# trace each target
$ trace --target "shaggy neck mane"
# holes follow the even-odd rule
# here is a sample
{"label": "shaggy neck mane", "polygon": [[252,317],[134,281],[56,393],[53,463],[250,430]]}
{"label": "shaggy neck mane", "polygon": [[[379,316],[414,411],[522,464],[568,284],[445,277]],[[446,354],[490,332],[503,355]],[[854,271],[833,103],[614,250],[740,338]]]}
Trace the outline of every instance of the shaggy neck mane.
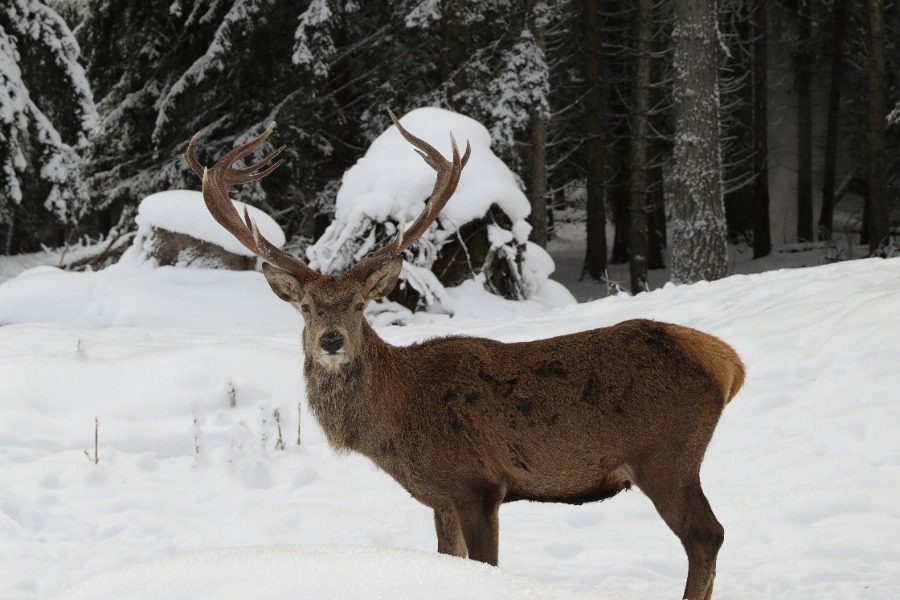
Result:
{"label": "shaggy neck mane", "polygon": [[313,357],[314,351],[304,342],[304,373],[306,382],[308,405],[322,427],[331,446],[336,450],[361,452],[368,455],[373,449],[380,434],[389,421],[383,408],[375,405],[380,394],[374,393],[374,387],[378,385],[375,376],[380,366],[390,362],[394,348],[381,339],[368,323],[364,321],[359,352],[349,361],[336,369],[325,367]]}

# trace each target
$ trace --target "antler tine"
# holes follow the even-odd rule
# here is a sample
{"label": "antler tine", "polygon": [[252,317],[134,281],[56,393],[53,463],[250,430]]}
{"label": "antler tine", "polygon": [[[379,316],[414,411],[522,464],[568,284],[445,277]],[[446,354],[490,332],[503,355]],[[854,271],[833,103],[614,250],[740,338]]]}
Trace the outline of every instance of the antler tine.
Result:
{"label": "antler tine", "polygon": [[430,197],[424,209],[406,232],[405,238],[399,244],[401,251],[406,249],[422,235],[435,220],[455,190],[461,171],[461,161],[458,148],[451,136],[452,152],[452,162],[446,161],[441,155],[440,159],[443,163],[437,171],[437,177]]}
{"label": "antler tine", "polygon": [[401,222],[398,232],[389,244],[367,255],[353,269],[362,272],[368,271],[372,267],[380,264],[397,256],[414,243],[430,227],[455,191],[462,172],[471,154],[471,145],[467,142],[465,152],[461,158],[455,138],[451,134],[452,160],[448,161],[438,150],[428,143],[412,134],[403,127],[392,111],[388,110],[390,116],[402,137],[414,146],[415,150],[432,169],[436,171],[437,176],[433,189],[424,209],[410,227],[405,231]]}
{"label": "antler tine", "polygon": [[[244,169],[235,169],[230,166],[234,163],[249,154],[270,136],[276,124],[273,120],[262,134],[244,144],[234,148],[219,160],[217,164],[228,164],[230,172],[244,174],[251,173],[278,156],[285,147],[283,146],[253,165]],[[202,179],[204,168],[196,157],[196,148],[200,135],[199,131],[192,136],[185,153],[184,157],[191,169]],[[242,183],[243,181],[237,180],[233,183]]]}
{"label": "antler tine", "polygon": [[[260,176],[257,172],[268,164],[273,162],[286,148],[286,145],[282,145],[259,161],[242,169],[233,168],[232,172],[245,176]],[[282,158],[276,162],[268,166],[262,173],[269,174],[286,161]]]}
{"label": "antler tine", "polygon": [[205,168],[196,158],[196,145],[199,139],[200,133],[198,132],[193,135],[183,156],[191,169],[196,175],[202,179],[204,175]]}
{"label": "antler tine", "polygon": [[228,194],[231,185],[256,181],[268,175],[284,163],[284,159],[268,164],[283,151],[284,146],[277,149],[259,161],[243,169],[235,169],[232,164],[248,155],[261,145],[271,134],[275,125],[274,121],[261,135],[229,151],[210,169],[203,167],[196,158],[195,151],[199,135],[193,136],[185,154],[185,158],[192,170],[202,177],[203,198],[212,217],[250,251],[276,266],[300,278],[305,278],[318,274],[297,258],[278,248],[262,236],[245,207],[243,221]]}

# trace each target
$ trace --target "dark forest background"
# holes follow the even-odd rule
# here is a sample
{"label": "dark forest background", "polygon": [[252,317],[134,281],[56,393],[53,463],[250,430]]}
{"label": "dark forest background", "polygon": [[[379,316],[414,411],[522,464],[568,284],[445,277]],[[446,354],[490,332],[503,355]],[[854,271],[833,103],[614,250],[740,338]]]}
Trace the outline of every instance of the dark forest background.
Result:
{"label": "dark forest background", "polygon": [[[759,258],[783,241],[829,242],[835,234],[835,207],[850,196],[863,200],[838,226],[851,229],[874,254],[893,254],[889,227],[900,203],[900,88],[900,20],[894,3],[883,0],[636,0],[629,2],[606,0],[394,0],[140,0],[0,0],[0,253],[13,254],[117,234],[130,228],[135,205],[147,194],[176,187],[199,187],[179,157],[192,134],[202,131],[206,163],[276,119],[279,143],[287,144],[287,164],[257,187],[243,190],[241,199],[263,207],[283,226],[296,251],[318,237],[329,221],[342,174],[389,124],[386,106],[400,114],[423,105],[441,106],[476,118],[492,132],[495,151],[519,176],[532,205],[533,241],[545,246],[560,219],[585,222],[585,274],[600,280],[609,262],[632,262],[633,290],[646,285],[646,269],[664,266],[665,248],[681,232],[694,237],[724,212],[724,232],[732,243],[747,243]],[[772,240],[773,203],[791,213],[791,230]],[[788,157],[789,182],[770,183],[774,154]],[[722,276],[712,267],[681,279]],[[700,171],[709,176],[704,184],[691,178]],[[606,222],[614,224],[612,239],[607,241]],[[704,253],[723,253],[715,244]]]}

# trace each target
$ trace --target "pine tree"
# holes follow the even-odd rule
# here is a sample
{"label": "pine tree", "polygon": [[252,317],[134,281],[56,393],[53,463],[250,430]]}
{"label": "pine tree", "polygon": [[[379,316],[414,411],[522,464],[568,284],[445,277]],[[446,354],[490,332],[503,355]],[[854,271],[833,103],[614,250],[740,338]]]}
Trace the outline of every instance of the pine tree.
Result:
{"label": "pine tree", "polygon": [[605,148],[603,137],[604,131],[602,117],[603,101],[601,75],[602,62],[601,58],[602,44],[601,19],[600,12],[593,0],[584,0],[586,49],[585,68],[585,76],[588,89],[585,98],[587,160],[586,173],[587,198],[586,203],[586,253],[583,271],[590,277],[598,281],[606,274],[607,262],[606,215],[604,186]]}
{"label": "pine tree", "polygon": [[718,62],[718,43],[715,0],[676,0],[673,39],[675,44],[673,89],[676,108],[675,140],[671,203],[672,227],[672,279],[681,282],[719,279],[727,274],[726,230],[721,185],[721,159],[719,143],[719,109],[717,80]]}
{"label": "pine tree", "polygon": [[869,106],[869,162],[867,207],[869,252],[874,255],[889,242],[890,235],[887,190],[885,122],[885,21],[883,0],[871,0],[869,4],[868,86]]}
{"label": "pine tree", "polygon": [[631,139],[630,148],[631,178],[628,250],[632,295],[647,290],[648,225],[647,220],[647,181],[649,110],[651,75],[651,41],[653,14],[653,0],[639,0],[637,15],[637,27],[633,91],[631,98]]}
{"label": "pine tree", "polygon": [[795,87],[797,94],[797,125],[798,129],[797,150],[798,159],[797,202],[798,211],[797,230],[798,241],[814,241],[812,185],[813,151],[812,128],[812,81],[814,64],[814,56],[811,51],[811,40],[812,18],[810,0],[794,0],[798,32],[798,39],[794,57]]}
{"label": "pine tree", "polygon": [[841,85],[847,24],[847,8],[848,0],[835,0],[833,11],[833,39],[831,45],[832,50],[829,89],[829,94],[823,188],[821,209],[818,223],[819,239],[831,239],[833,230],[833,216],[835,197],[837,150],[841,105]]}
{"label": "pine tree", "polygon": [[767,53],[768,19],[767,0],[753,0],[753,116],[754,162],[753,212],[754,218],[753,255],[754,259],[766,256],[771,252],[770,213],[768,147],[768,95],[767,72],[768,68]]}
{"label": "pine tree", "polygon": [[9,254],[37,249],[41,244],[56,245],[72,238],[91,206],[86,187],[82,179],[82,155],[88,145],[88,136],[96,123],[96,112],[92,95],[79,62],[79,47],[67,25],[59,15],[45,4],[36,0],[11,0],[0,16],[0,219],[6,226],[0,230],[0,251]]}
{"label": "pine tree", "polygon": [[736,243],[752,241],[753,221],[753,201],[755,174],[753,160],[755,155],[753,121],[753,53],[752,0],[723,0],[720,16],[720,34],[725,51],[720,64],[719,90],[721,99],[720,110],[721,145],[723,160],[723,192],[726,211],[726,221],[729,239]]}

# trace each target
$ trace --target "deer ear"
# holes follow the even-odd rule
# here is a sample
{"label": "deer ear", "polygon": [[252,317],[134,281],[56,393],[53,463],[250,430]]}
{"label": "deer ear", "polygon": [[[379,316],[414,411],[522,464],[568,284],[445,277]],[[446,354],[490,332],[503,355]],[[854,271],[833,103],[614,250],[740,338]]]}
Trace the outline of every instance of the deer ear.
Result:
{"label": "deer ear", "polygon": [[371,300],[385,296],[393,290],[397,283],[401,271],[403,260],[402,256],[393,259],[368,276],[364,284],[364,293],[367,300]]}
{"label": "deer ear", "polygon": [[287,302],[296,302],[300,300],[303,294],[302,286],[299,280],[291,274],[281,269],[274,267],[267,263],[263,262],[262,269],[264,275],[274,293],[280,298]]}

